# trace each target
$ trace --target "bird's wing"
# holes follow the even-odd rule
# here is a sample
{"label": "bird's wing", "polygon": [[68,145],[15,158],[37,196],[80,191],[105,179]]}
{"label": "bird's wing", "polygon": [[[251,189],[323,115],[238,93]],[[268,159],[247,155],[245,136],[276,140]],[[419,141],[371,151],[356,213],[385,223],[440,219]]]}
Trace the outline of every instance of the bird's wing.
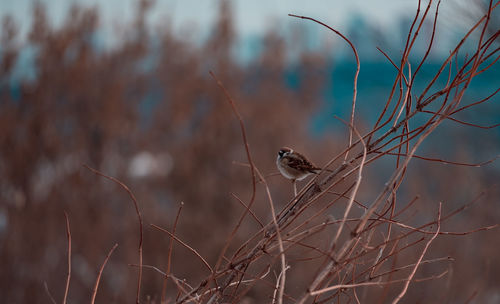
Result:
{"label": "bird's wing", "polygon": [[288,161],[288,166],[289,166],[297,170],[309,172],[314,173],[318,170],[320,170],[321,169],[316,167],[311,163],[303,156],[297,153],[294,154],[296,155],[288,155],[284,156]]}

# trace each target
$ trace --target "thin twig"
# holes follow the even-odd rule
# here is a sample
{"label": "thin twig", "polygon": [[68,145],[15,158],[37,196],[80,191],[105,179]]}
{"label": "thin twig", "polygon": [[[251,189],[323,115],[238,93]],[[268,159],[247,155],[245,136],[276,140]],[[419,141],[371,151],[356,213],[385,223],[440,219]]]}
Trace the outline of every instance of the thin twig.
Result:
{"label": "thin twig", "polygon": [[[227,100],[231,106],[232,110],[234,114],[237,118],[239,122],[240,126],[240,130],[242,137],[248,162],[250,166],[250,170],[252,182],[252,193],[248,207],[241,216],[238,222],[227,239],[223,248],[215,265],[215,269],[218,270],[224,256],[231,242],[236,234],[244,219],[247,215],[251,209],[255,200],[256,192],[256,181],[255,166],[252,159],[246,134],[245,126],[242,118],[237,108],[235,103],[227,90],[224,86],[222,82],[218,79],[212,71],[208,72],[216,82],[223,92]],[[224,290],[233,279],[237,272],[233,271],[232,273],[226,280],[222,287],[219,291],[221,295]],[[238,267],[244,268],[246,264],[240,264]],[[211,281],[215,277],[211,276],[208,281]],[[239,268],[235,268],[236,271],[240,270]]]}
{"label": "thin twig", "polygon": [[65,291],[62,303],[64,304],[67,302],[67,298],[69,290],[69,287],[71,275],[71,236],[70,225],[68,215],[66,211],[64,211],[65,218],[66,222],[66,227],[68,246],[68,250],[67,248],[68,256],[68,270],[66,284]]}
{"label": "thin twig", "polygon": [[242,215],[237,225],[233,230],[226,243],[222,251],[216,264],[215,269],[219,267],[223,257],[232,239],[241,225],[241,223],[251,209],[255,200],[256,190],[256,180],[254,164],[251,155],[244,125],[243,120],[232,98],[227,90],[219,79],[215,75],[211,70],[209,73],[224,93],[234,113],[238,120],[240,125],[240,129],[248,161],[250,166],[250,170],[252,182],[252,193],[250,201],[248,207]]}
{"label": "thin twig", "polygon": [[154,224],[150,224],[152,227],[157,229],[167,234],[178,242],[183,246],[195,254],[202,262],[208,269],[211,273],[215,273],[214,272],[212,268],[204,258],[194,249],[181,240],[179,238],[169,231]]}
{"label": "thin twig", "polygon": [[[109,252],[106,257],[103,263],[100,268],[94,287],[91,300],[91,304],[94,304],[98,288],[102,273],[104,268],[113,252],[116,248],[117,248],[118,244],[115,244]],[[142,269],[142,262],[140,266]]]}
{"label": "thin twig", "polygon": [[[355,132],[362,144],[363,148],[363,156],[360,163],[358,171],[358,175],[354,186],[352,191],[343,216],[342,218],[343,220],[340,225],[330,247],[330,251],[333,251],[345,225],[345,220],[348,216],[351,209],[358,190],[361,183],[362,177],[363,167],[365,163],[367,154],[367,148],[365,142],[360,134],[356,128],[352,124],[348,126]],[[342,122],[343,120],[339,118]]]}
{"label": "thin twig", "polygon": [[47,283],[48,282],[44,281],[44,288],[46,292],[46,293],[53,304],[56,304],[56,302],[49,290],[48,287]]}
{"label": "thin twig", "polygon": [[[294,15],[295,14],[288,14],[288,16],[309,20],[321,25],[327,28],[339,36],[347,42],[351,48],[354,54],[356,62],[356,70],[353,82],[353,95],[351,112],[350,123],[351,126],[354,126],[354,120],[356,103],[357,93],[357,83],[360,70],[360,62],[358,54],[356,49],[352,42],[345,36],[343,34],[324,23],[316,19],[310,17]],[[353,129],[349,129],[349,140],[348,147],[352,146]],[[349,150],[347,150],[343,160],[346,161],[348,157]]]}
{"label": "thin twig", "polygon": [[399,294],[393,301],[392,304],[395,304],[399,302],[407,292],[409,285],[415,274],[422,261],[422,260],[430,245],[436,238],[439,234],[439,233],[441,226],[441,212],[442,204],[440,201],[439,205],[437,223],[437,227],[436,232],[432,237],[426,244],[423,251],[409,276],[406,281],[403,289]]}
{"label": "thin twig", "polygon": [[[276,284],[275,289],[273,293],[272,304],[276,303],[277,297],[276,299],[276,294],[278,290],[282,290],[281,284],[282,280],[281,279],[282,275],[284,275],[284,271],[287,271],[290,267],[291,266],[286,266],[284,270],[282,268],[282,270],[278,276],[276,280]],[[279,301],[279,297],[278,299],[278,303],[280,303]],[[281,300],[282,302],[282,299]]]}
{"label": "thin twig", "polygon": [[[408,279],[398,279],[400,280],[396,280],[381,282],[364,282],[352,284],[340,284],[332,286],[319,290],[310,292],[310,295],[313,296],[319,295],[330,291],[341,289],[347,289],[365,286],[379,286],[398,283],[403,282],[404,282]],[[419,282],[423,281],[437,279],[443,277],[447,272],[448,274],[448,270],[444,271],[444,272],[437,275],[425,278],[417,279],[414,280]]]}
{"label": "thin twig", "polygon": [[[171,267],[171,262],[173,247],[173,243],[174,239],[172,238],[171,238],[169,246],[168,256],[167,263],[167,267],[164,278],[161,296],[161,302],[162,304],[166,302],[166,290],[168,278],[169,273],[170,275]],[[184,202],[181,202],[178,209],[172,230],[172,234],[175,235],[175,233],[180,213],[184,205]]]}
{"label": "thin twig", "polygon": [[[182,287],[182,284],[186,285],[187,288],[192,289],[192,286],[191,286],[183,280],[180,279],[171,274],[167,274],[156,267],[151,265],[144,265],[143,263],[142,267],[147,269],[151,269],[157,272],[163,276],[171,279],[180,291],[184,293],[187,293],[186,289],[183,288],[185,287]],[[135,264],[128,264],[128,266],[139,267],[139,265]]]}
{"label": "thin twig", "polygon": [[290,267],[286,265],[285,254],[280,229],[277,220],[276,213],[274,208],[274,204],[271,195],[270,190],[266,181],[260,172],[256,167],[256,172],[263,181],[270,206],[272,218],[276,233],[278,243],[280,252],[281,268],[281,272],[277,283],[277,285],[279,281],[279,291],[277,301],[278,304],[283,304],[283,297],[285,286],[286,274],[286,270]]}
{"label": "thin twig", "polygon": [[247,205],[235,194],[234,193],[230,193],[239,203],[247,209],[253,218],[256,220],[262,229],[264,226],[264,225],[258,218],[253,211],[249,209]]}
{"label": "thin twig", "polygon": [[[481,167],[494,162],[499,158],[500,158],[500,155],[497,155],[497,156],[485,161],[483,161],[479,163],[467,163],[451,161],[440,159],[421,156],[417,155],[413,155],[414,158],[427,161],[441,163],[447,165],[449,164],[452,165],[470,167]],[[403,153],[394,153],[385,151],[383,152],[376,151],[372,153],[375,153],[388,155],[399,156],[407,156],[407,154]]]}
{"label": "thin twig", "polygon": [[471,303],[478,294],[478,290],[474,290],[474,291],[464,303],[467,304]]}
{"label": "thin twig", "polygon": [[[268,266],[259,276],[255,277],[252,279],[244,280],[235,282],[231,282],[228,286],[229,287],[235,286],[241,284],[249,284],[254,283],[260,280],[263,280],[270,272],[270,266]],[[205,292],[202,296],[215,292],[220,288],[216,287],[205,291]],[[267,281],[262,281],[265,282]]]}
{"label": "thin twig", "polygon": [[[372,280],[379,277],[385,276],[392,273],[406,269],[412,267],[416,266],[416,263],[412,264],[411,264],[403,266],[398,268],[392,269],[389,271],[383,273],[370,276],[371,281]],[[442,261],[454,261],[454,259],[450,257],[442,257],[444,258],[440,258],[429,260],[425,260],[420,262],[420,265],[432,263]]]}
{"label": "thin twig", "polygon": [[[128,194],[132,200],[135,207],[135,210],[138,218],[139,226],[139,243],[138,247],[139,255],[139,265],[142,265],[142,254],[143,232],[143,223],[141,213],[138,206],[138,203],[134,195],[127,185],[115,178],[107,175],[95,169],[88,166],[87,164],[82,165],[89,170],[97,175],[101,176],[114,182],[121,186]],[[140,302],[140,296],[142,276],[142,267],[139,267],[139,272],[138,277],[136,297],[136,303],[139,304]]]}
{"label": "thin twig", "polygon": [[[154,266],[150,265],[143,264],[142,267],[147,269],[151,269],[157,272],[163,276],[168,278],[169,276],[169,274],[162,271],[158,268]],[[135,264],[128,264],[128,266],[139,267],[139,265]]]}

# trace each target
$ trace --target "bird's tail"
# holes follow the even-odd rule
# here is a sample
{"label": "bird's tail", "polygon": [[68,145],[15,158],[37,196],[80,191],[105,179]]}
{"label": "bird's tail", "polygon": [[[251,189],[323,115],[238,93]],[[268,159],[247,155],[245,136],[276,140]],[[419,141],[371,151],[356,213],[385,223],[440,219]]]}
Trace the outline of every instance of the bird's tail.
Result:
{"label": "bird's tail", "polygon": [[334,172],[334,170],[328,169],[324,168],[326,169],[316,167],[316,168],[311,169],[311,171],[310,172],[315,174],[319,174],[322,171],[330,172]]}

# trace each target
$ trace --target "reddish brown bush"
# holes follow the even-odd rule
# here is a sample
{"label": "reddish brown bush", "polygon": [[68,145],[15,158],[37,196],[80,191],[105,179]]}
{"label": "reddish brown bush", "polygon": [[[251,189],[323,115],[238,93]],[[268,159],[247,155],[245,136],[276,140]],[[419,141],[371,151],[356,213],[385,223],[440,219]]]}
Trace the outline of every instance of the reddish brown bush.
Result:
{"label": "reddish brown bush", "polygon": [[[498,90],[479,96],[465,96],[471,82],[489,69],[497,68],[499,30],[489,23],[499,4],[492,2],[431,78],[420,72],[430,51],[423,53],[416,65],[408,63],[418,34],[425,25],[435,25],[440,13],[432,0],[417,11],[401,56],[384,54],[395,69],[394,85],[379,108],[373,108],[379,115],[374,126],[354,115],[367,103],[356,104],[357,78],[353,78],[353,114],[344,121],[344,130],[313,139],[307,129],[312,115],[321,109],[321,90],[328,79],[327,56],[308,52],[300,56],[300,85],[292,88],[282,79],[287,69],[287,44],[276,32],[266,36],[262,55],[246,67],[236,63],[230,53],[235,41],[228,5],[223,3],[215,34],[200,47],[164,32],[159,49],[151,46],[144,22],[151,3],[143,0],[122,44],[102,51],[92,42],[100,21],[97,11],[74,7],[63,27],[51,28],[42,6],[35,6],[28,46],[19,43],[15,22],[8,18],[3,21],[0,60],[0,214],[6,220],[1,230],[1,298],[7,303],[56,301],[137,302],[261,303],[396,302],[403,298],[410,302],[436,303],[494,299],[500,265],[496,246],[498,215],[494,204],[498,199],[498,172],[481,167],[489,162],[470,164],[449,159],[469,159],[466,150],[457,148],[444,159],[420,155],[418,148],[448,122],[486,129],[457,119],[457,114],[469,113],[494,98]],[[299,186],[299,194],[294,198],[291,183],[276,174],[275,155],[282,145],[291,145],[324,166],[323,173]],[[26,47],[34,52],[33,79],[11,82],[16,61]],[[312,18],[293,16],[315,22],[356,49],[347,37]],[[465,56],[462,49],[467,40],[476,47]],[[429,51],[434,43],[434,29],[426,40]],[[415,79],[422,78],[427,87],[415,88]],[[456,147],[465,144],[466,136],[452,141]],[[435,80],[445,77],[445,84]]]}

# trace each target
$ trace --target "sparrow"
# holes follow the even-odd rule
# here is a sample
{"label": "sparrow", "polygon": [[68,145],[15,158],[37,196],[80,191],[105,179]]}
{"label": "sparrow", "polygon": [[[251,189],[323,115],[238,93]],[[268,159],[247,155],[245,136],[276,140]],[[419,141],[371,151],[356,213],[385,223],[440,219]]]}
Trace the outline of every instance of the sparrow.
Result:
{"label": "sparrow", "polygon": [[287,147],[284,147],[279,150],[276,162],[278,168],[281,174],[286,178],[292,180],[293,184],[297,180],[302,180],[308,176],[312,174],[318,174],[321,170],[321,168],[317,167],[301,154]]}

